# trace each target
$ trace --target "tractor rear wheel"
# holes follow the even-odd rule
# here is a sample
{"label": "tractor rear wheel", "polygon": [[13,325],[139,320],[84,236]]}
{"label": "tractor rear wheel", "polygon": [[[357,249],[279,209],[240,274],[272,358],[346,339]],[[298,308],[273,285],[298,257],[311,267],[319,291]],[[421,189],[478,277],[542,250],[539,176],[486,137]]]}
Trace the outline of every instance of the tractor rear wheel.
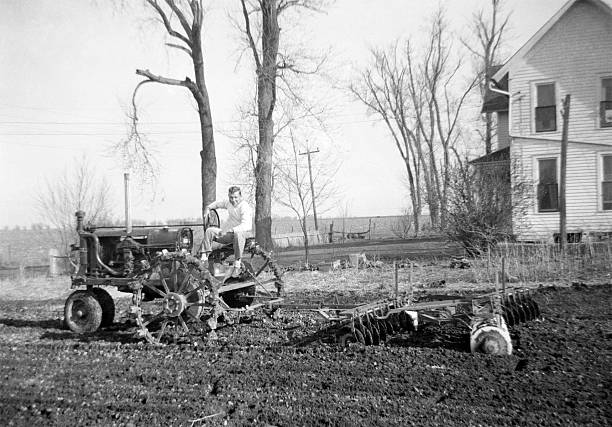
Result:
{"label": "tractor rear wheel", "polygon": [[72,331],[76,333],[84,333],[95,332],[100,326],[102,322],[102,308],[99,301],[95,296],[93,292],[82,290],[77,290],[68,297],[65,304],[64,311],[65,325]]}
{"label": "tractor rear wheel", "polygon": [[[143,288],[136,290],[134,294],[135,304],[132,308],[138,327],[138,336],[146,339],[149,343],[158,344],[189,342],[196,344],[210,328],[202,317],[205,313],[214,311],[214,301],[206,298],[210,293],[209,289],[196,266],[188,264],[182,256],[178,255],[164,262],[163,268],[161,263],[157,263],[142,282]],[[153,299],[144,298],[146,290],[158,297]]]}
{"label": "tractor rear wheel", "polygon": [[110,295],[105,289],[99,288],[93,288],[92,291],[95,297],[98,301],[102,309],[102,316],[101,327],[111,326],[114,320],[115,312],[115,305],[113,299]]}

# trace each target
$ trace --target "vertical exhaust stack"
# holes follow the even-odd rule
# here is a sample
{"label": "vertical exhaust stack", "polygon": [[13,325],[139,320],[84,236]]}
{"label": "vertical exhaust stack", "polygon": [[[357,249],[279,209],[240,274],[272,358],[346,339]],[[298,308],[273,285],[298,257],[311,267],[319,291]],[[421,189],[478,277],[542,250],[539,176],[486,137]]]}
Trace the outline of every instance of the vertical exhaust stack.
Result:
{"label": "vertical exhaust stack", "polygon": [[124,182],[125,204],[125,217],[126,233],[131,235],[132,231],[131,207],[130,198],[130,173],[124,173]]}
{"label": "vertical exhaust stack", "polygon": [[87,242],[86,238],[84,234],[84,227],[83,223],[85,214],[85,211],[80,210],[75,213],[77,226],[76,227],[77,232],[79,235],[79,269],[77,273],[77,276],[85,275],[88,268],[88,253]]}

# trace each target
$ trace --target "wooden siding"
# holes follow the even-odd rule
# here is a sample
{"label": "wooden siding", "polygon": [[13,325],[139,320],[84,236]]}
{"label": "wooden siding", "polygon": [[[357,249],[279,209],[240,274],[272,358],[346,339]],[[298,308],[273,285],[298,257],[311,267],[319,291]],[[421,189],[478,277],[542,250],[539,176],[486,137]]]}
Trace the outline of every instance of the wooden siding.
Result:
{"label": "wooden siding", "polygon": [[499,150],[509,146],[510,144],[510,138],[508,130],[509,125],[508,122],[508,111],[501,111],[497,113],[497,150]]}
{"label": "wooden siding", "polygon": [[[612,17],[588,1],[579,1],[571,7],[528,53],[509,70],[509,90],[512,95],[510,106],[511,112],[511,135],[547,139],[560,139],[562,126],[561,117],[561,106],[563,97],[567,94],[571,94],[570,122],[569,134],[571,140],[607,144],[612,144],[612,128],[599,128],[600,79],[607,75],[612,77]],[[535,82],[556,81],[557,127],[556,132],[536,133],[533,120]]]}
{"label": "wooden siding", "polygon": [[[612,211],[602,211],[601,206],[601,176],[601,154],[612,154],[612,136],[609,145],[591,144],[576,142],[569,142],[568,147],[567,178],[567,232],[612,232]],[[537,159],[556,157],[558,171],[560,167],[560,142],[526,138],[513,138],[510,154],[517,172],[513,176],[513,182],[520,179],[531,184],[532,193],[523,207],[524,216],[519,209],[513,209],[513,231],[519,240],[550,240],[559,228],[559,212],[538,213],[537,208],[536,192],[537,184]]]}

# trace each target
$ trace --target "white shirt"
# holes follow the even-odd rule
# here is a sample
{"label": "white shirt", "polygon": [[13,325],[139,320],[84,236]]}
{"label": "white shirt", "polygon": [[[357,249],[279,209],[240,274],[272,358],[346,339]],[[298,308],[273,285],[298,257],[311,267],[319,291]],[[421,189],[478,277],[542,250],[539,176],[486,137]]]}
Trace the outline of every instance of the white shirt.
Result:
{"label": "white shirt", "polygon": [[228,210],[228,218],[221,226],[222,231],[227,232],[233,231],[238,232],[247,232],[252,230],[252,226],[253,216],[251,208],[248,203],[243,200],[234,207],[227,198],[226,200],[215,201],[208,206],[209,209],[215,209],[222,208]]}

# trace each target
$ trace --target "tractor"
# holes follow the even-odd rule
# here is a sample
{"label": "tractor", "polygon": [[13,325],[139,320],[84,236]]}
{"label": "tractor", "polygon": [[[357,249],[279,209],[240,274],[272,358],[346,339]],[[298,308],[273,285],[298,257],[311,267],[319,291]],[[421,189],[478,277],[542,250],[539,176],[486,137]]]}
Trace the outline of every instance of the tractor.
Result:
{"label": "tractor", "polygon": [[[228,274],[233,270],[230,264],[233,252],[231,245],[215,244],[206,266],[194,253],[194,234],[191,226],[169,226],[97,227],[84,224],[84,212],[79,211],[75,213],[79,243],[72,246],[75,271],[71,278],[74,292],[67,298],[64,309],[65,325],[74,333],[90,333],[112,324],[115,316],[115,302],[105,287],[114,287],[118,291],[132,294],[130,317],[135,321],[137,335],[154,344],[187,340],[193,342],[207,335],[214,335],[219,321],[232,322],[232,315],[264,306],[271,307],[280,301],[278,297],[282,288],[282,272],[269,253],[265,251],[252,239],[246,241],[245,253],[263,258],[263,265],[255,272],[251,263],[245,261],[238,277]],[[220,225],[219,214],[213,210],[204,221],[204,228]],[[274,278],[263,283],[257,277],[266,269],[273,271]],[[276,292],[268,289],[270,282],[275,284]],[[256,298],[265,302],[253,304]]]}

